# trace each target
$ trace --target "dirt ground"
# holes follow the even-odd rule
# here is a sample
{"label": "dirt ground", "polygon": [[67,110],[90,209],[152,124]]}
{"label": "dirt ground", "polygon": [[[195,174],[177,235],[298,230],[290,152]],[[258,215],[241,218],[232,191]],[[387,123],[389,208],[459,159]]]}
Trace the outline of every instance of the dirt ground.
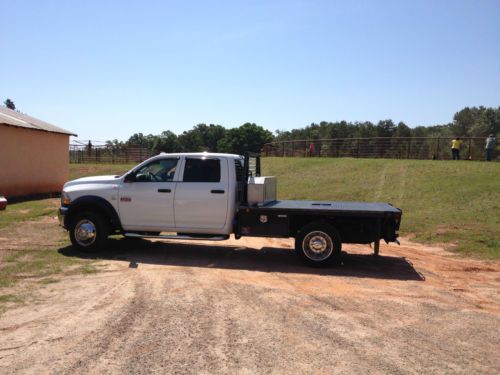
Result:
{"label": "dirt ground", "polygon": [[[404,240],[402,246],[382,245],[379,259],[373,257],[368,246],[343,246],[347,252],[342,266],[325,269],[314,269],[303,266],[290,250],[293,242],[287,240],[265,239],[228,240],[220,243],[187,243],[116,239],[110,241],[109,251],[99,255],[98,265],[104,270],[96,274],[66,277],[59,282],[39,288],[33,301],[9,310],[0,317],[0,374],[74,373],[81,374],[134,373],[258,374],[263,373],[367,374],[390,373],[398,374],[431,373],[467,374],[471,373],[500,374],[500,262],[463,259],[441,249],[416,245]],[[84,257],[68,248],[59,249],[63,256]]]}

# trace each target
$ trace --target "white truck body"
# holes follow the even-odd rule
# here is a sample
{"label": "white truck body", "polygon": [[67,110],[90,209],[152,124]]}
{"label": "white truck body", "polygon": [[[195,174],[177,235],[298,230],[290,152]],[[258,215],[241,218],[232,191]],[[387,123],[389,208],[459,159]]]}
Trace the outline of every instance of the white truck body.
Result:
{"label": "white truck body", "polygon": [[[127,231],[158,232],[179,232],[221,234],[228,235],[232,232],[233,220],[239,203],[236,196],[237,189],[234,163],[238,162],[243,163],[242,157],[238,155],[207,153],[184,153],[182,154],[161,154],[149,159],[138,165],[122,176],[106,176],[86,177],[67,182],[63,188],[63,195],[73,201],[85,196],[94,196],[103,198],[110,203],[119,215],[123,229]],[[216,161],[220,164],[220,180],[216,182],[192,182],[184,181],[184,173],[187,159],[204,161],[208,159]],[[125,177],[161,160],[177,161],[174,173],[167,181],[151,181],[127,182]]]}

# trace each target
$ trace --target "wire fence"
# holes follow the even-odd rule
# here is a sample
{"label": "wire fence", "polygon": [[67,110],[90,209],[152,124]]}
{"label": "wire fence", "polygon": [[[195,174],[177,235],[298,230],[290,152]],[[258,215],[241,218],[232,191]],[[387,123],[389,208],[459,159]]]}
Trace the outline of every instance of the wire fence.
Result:
{"label": "wire fence", "polygon": [[94,146],[90,147],[80,144],[70,144],[69,156],[70,163],[95,163],[118,164],[134,164],[139,163],[154,155],[152,152],[146,148],[129,147],[125,148],[115,149],[105,146]]}
{"label": "wire fence", "polygon": [[[371,138],[347,138],[280,141],[264,144],[261,155],[266,156],[295,157],[305,157],[309,156],[320,157],[384,158],[393,159],[428,159],[447,160],[452,159],[451,146],[452,137],[373,137]],[[70,144],[69,157],[71,163],[137,164],[154,155],[149,149],[136,147],[123,147],[118,149],[103,145],[89,147],[81,144]],[[485,160],[485,139],[481,137],[463,137],[460,151],[460,158],[470,160]],[[498,151],[493,153],[493,160],[499,161]]]}
{"label": "wire fence", "polygon": [[[371,138],[344,138],[309,140],[301,140],[279,141],[265,144],[262,151],[263,156],[298,157],[304,157],[308,156],[323,157],[381,158],[398,159],[434,159],[443,160],[452,159],[451,145],[452,137],[373,137]],[[463,137],[460,149],[460,158],[470,160],[485,160],[485,138],[479,137]],[[493,160],[497,160],[497,151],[493,156]]]}

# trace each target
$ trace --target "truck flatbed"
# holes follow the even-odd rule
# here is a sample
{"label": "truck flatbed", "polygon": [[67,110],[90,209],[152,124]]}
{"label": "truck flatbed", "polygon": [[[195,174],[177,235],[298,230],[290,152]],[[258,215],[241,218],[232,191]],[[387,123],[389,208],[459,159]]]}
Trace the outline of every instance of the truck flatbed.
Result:
{"label": "truck flatbed", "polygon": [[346,214],[350,216],[355,216],[357,215],[378,217],[387,214],[393,214],[402,212],[388,203],[356,202],[330,201],[287,200],[277,200],[258,206],[250,206],[242,207],[240,208],[254,210],[254,209],[278,211],[285,211],[301,213],[306,212],[313,212],[329,214]]}
{"label": "truck flatbed", "polygon": [[400,223],[402,211],[387,203],[327,201],[291,200],[275,200],[262,205],[241,205],[238,214],[238,224],[236,230],[237,236],[250,236],[281,237],[285,238],[292,237],[307,223],[312,221],[332,223],[338,231],[343,243],[374,243],[374,252],[378,255],[380,238],[390,242],[397,241],[397,233]]}

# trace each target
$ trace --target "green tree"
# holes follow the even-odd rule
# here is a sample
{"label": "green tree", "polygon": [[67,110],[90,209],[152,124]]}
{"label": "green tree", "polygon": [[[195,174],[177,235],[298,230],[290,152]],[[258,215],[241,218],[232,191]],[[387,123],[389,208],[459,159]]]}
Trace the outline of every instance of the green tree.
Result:
{"label": "green tree", "polygon": [[225,137],[226,130],[223,126],[219,125],[210,124],[205,130],[203,136],[203,140],[205,145],[210,152],[214,152],[218,151],[218,142]]}
{"label": "green tree", "polygon": [[158,136],[155,136],[151,134],[147,135],[146,136],[141,133],[134,133],[126,142],[126,146],[129,147],[137,147],[146,148],[150,150],[152,150],[155,141]]}
{"label": "green tree", "polygon": [[410,137],[411,135],[411,129],[403,122],[399,122],[396,128],[395,133],[394,135],[398,137]]}
{"label": "green tree", "polygon": [[467,107],[458,112],[454,115],[453,122],[450,126],[450,129],[453,135],[464,136],[484,137],[492,133],[497,135],[500,130],[500,107],[494,108],[481,106],[479,107]]}
{"label": "green tree", "polygon": [[464,136],[468,134],[469,130],[473,127],[475,120],[477,109],[473,108],[466,107],[454,115],[452,125],[449,127],[454,136]]}
{"label": "green tree", "polygon": [[110,140],[106,141],[106,145],[105,143],[106,148],[110,149],[114,151],[123,150],[121,149],[125,148],[125,143],[116,139],[112,140]]}
{"label": "green tree", "polygon": [[376,135],[376,128],[374,124],[368,121],[365,122],[357,124],[357,128],[354,135],[356,137],[364,138],[369,137],[375,137]]}
{"label": "green tree", "polygon": [[226,130],[223,126],[211,124],[209,125],[202,123],[197,125],[190,130],[185,132],[180,136],[182,144],[186,151],[203,151],[214,152],[218,151],[217,146],[219,140],[225,137]]}
{"label": "green tree", "polygon": [[379,121],[376,127],[377,135],[379,137],[392,137],[396,132],[396,127],[393,121],[389,119],[390,120],[385,120]]}
{"label": "green tree", "polygon": [[178,138],[179,143],[183,152],[189,152],[206,151],[203,143],[203,139],[201,133],[196,131],[190,131],[184,131]]}
{"label": "green tree", "polygon": [[4,102],[5,106],[10,109],[15,111],[16,107],[14,103],[11,99],[7,98]]}
{"label": "green tree", "polygon": [[90,140],[89,140],[87,146],[86,145],[87,154],[90,156],[91,155],[93,146]]}
{"label": "green tree", "polygon": [[178,138],[176,134],[172,132],[167,130],[162,132],[159,136],[155,137],[155,139],[152,147],[152,151],[156,153],[163,152],[169,152],[167,153],[177,152],[181,151],[181,147]]}
{"label": "green tree", "polygon": [[265,143],[271,142],[273,138],[272,133],[259,126],[254,123],[246,123],[239,127],[227,130],[224,138],[219,141],[218,146],[218,150],[222,152],[241,154],[246,151],[255,152],[259,152]]}
{"label": "green tree", "polygon": [[475,114],[473,125],[468,130],[468,135],[478,137],[485,137],[492,133],[497,134],[500,130],[500,108],[497,109],[480,107]]}

